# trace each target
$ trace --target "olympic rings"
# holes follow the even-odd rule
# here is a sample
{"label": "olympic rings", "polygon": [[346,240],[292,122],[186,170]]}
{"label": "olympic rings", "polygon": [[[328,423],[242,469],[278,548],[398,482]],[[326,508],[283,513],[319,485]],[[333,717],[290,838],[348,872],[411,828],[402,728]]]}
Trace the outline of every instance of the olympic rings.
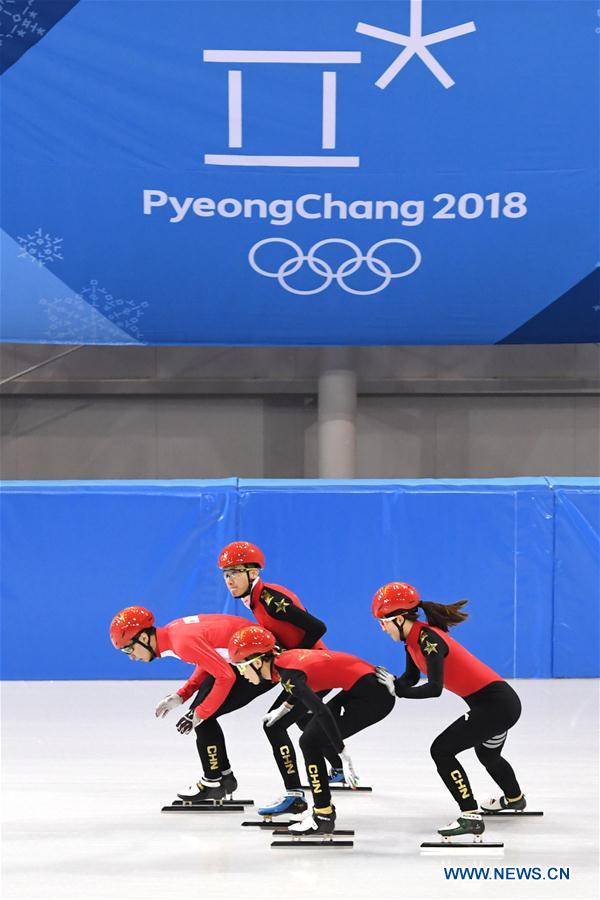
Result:
{"label": "olympic rings", "polygon": [[[280,286],[289,292],[299,295],[314,295],[326,290],[334,280],[345,291],[352,294],[364,296],[376,294],[385,289],[394,278],[406,277],[414,272],[420,265],[422,258],[420,250],[409,241],[397,238],[384,239],[372,245],[365,255],[355,243],[341,238],[330,238],[316,242],[305,255],[300,246],[290,239],[274,237],[261,240],[254,244],[247,255],[250,265],[257,273],[270,278],[276,278]],[[401,272],[393,272],[385,261],[374,255],[378,249],[389,244],[398,244],[407,246],[414,254],[415,259],[411,266]],[[256,263],[256,254],[263,247],[272,244],[284,244],[293,251],[294,255],[282,263],[276,271],[270,271],[263,268]],[[350,287],[345,280],[359,269],[364,262],[370,271],[382,278],[381,284],[374,289],[360,290]],[[306,261],[310,270],[324,279],[321,285],[313,289],[304,290],[293,287],[286,281],[299,270]],[[329,264],[316,254],[319,249],[330,244],[346,246],[352,251],[353,255],[339,265],[335,272]]]}

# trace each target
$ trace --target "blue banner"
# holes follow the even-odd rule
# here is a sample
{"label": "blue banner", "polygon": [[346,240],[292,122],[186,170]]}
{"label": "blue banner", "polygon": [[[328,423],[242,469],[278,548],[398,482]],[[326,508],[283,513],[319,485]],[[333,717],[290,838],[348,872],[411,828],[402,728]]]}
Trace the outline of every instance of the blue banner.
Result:
{"label": "blue banner", "polygon": [[2,340],[67,343],[152,344],[475,344],[600,341],[598,273],[598,14],[592,0],[393,0],[270,0],[117,0],[66,2],[0,0],[3,49],[10,46],[2,80],[3,118]]}

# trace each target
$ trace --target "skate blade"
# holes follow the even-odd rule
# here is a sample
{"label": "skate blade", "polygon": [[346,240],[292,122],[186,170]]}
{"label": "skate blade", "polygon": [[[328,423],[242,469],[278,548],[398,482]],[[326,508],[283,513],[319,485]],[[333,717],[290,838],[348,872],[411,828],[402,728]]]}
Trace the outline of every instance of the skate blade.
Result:
{"label": "skate blade", "polygon": [[161,812],[193,813],[198,814],[204,813],[208,814],[232,812],[245,812],[245,807],[240,804],[218,805],[210,803],[204,805],[196,804],[182,804],[181,805],[173,804],[162,807]]}
{"label": "skate blade", "polygon": [[[352,788],[346,785],[338,784],[334,784],[329,786],[331,791],[340,792],[347,792],[351,793],[364,792],[372,792],[372,786],[357,786],[356,788]],[[312,788],[308,785],[302,785],[301,789],[308,791]]]}
{"label": "skate blade", "polygon": [[247,820],[240,823],[244,827],[255,827],[267,830],[272,830],[277,828],[281,828],[283,829],[295,823],[292,821],[282,820],[276,821],[264,819],[265,820]]}
{"label": "skate blade", "polygon": [[[334,835],[352,836],[356,835],[354,830],[335,829],[331,833]],[[289,837],[295,837],[294,833],[289,831],[284,828],[276,828],[272,834],[280,836],[285,835]],[[324,835],[317,833],[307,833],[300,835],[301,839],[308,838],[313,839],[317,838],[322,840]],[[285,823],[278,823],[279,825],[283,825]]]}
{"label": "skate blade", "polygon": [[174,800],[171,806],[189,806],[200,807],[225,806],[254,805],[254,800],[248,800],[227,799],[221,800],[202,800],[194,802],[181,800]]}
{"label": "skate blade", "polygon": [[509,817],[536,816],[542,816],[544,815],[543,811],[536,811],[526,810],[522,811],[514,810],[487,811],[481,810],[480,814],[484,816],[492,816],[496,817],[501,816]]}
{"label": "skate blade", "polygon": [[436,842],[424,842],[419,846],[423,849],[463,850],[496,849],[500,849],[504,848],[504,843],[500,842],[472,841],[450,841],[452,840],[442,841]]}
{"label": "skate blade", "polygon": [[353,841],[337,841],[330,839],[324,839],[321,835],[319,840],[305,840],[304,836],[284,841],[272,841],[270,845],[273,848],[291,848],[295,849],[304,848],[351,848],[355,845]]}

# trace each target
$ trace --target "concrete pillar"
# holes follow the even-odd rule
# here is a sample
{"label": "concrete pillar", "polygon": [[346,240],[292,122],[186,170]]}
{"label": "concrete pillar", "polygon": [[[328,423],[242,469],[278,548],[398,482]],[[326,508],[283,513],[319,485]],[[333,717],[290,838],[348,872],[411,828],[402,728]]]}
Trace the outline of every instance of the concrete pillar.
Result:
{"label": "concrete pillar", "polygon": [[356,478],[356,433],[357,379],[353,348],[336,347],[321,349],[321,367],[318,390],[318,470],[320,478]]}

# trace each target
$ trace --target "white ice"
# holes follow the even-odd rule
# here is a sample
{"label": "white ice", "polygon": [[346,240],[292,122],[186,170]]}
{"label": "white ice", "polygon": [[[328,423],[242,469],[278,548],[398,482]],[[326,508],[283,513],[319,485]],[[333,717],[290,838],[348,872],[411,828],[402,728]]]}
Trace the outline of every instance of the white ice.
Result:
{"label": "white ice", "polygon": [[[161,815],[161,806],[174,800],[176,791],[200,777],[193,737],[181,737],[175,729],[177,710],[161,722],[154,717],[154,705],[177,685],[173,682],[4,682],[3,687],[3,900],[46,900],[148,898],[187,900],[276,898],[280,900],[423,898],[598,898],[598,683],[592,680],[522,680],[513,682],[525,707],[521,720],[510,734],[505,750],[526,793],[530,809],[543,809],[543,818],[487,819],[486,837],[505,841],[505,851],[461,850],[424,855],[418,847],[423,840],[436,840],[435,828],[451,821],[457,812],[428,755],[431,739],[466,708],[460,699],[446,693],[439,700],[399,701],[388,719],[349,740],[348,745],[363,783],[372,785],[373,793],[336,795],[338,826],[356,829],[354,849],[270,849],[271,833],[239,827],[242,820],[256,815],[251,806],[244,813]],[[260,717],[275,695],[267,695],[248,707],[223,718],[230,758],[240,784],[238,795],[263,803],[281,794],[280,780],[260,725]],[[444,866],[505,867],[568,867],[570,880],[513,880],[448,881]],[[479,801],[498,793],[471,750],[461,755]]]}

